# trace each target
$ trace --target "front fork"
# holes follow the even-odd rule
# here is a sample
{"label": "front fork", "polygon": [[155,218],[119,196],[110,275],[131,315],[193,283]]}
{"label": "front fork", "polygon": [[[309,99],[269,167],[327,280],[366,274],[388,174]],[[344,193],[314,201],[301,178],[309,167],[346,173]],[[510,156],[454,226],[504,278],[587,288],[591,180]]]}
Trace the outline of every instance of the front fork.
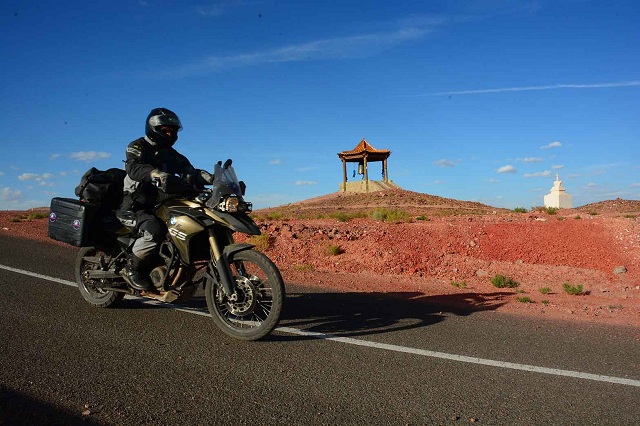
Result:
{"label": "front fork", "polygon": [[235,253],[250,249],[255,245],[244,243],[234,243],[231,230],[225,229],[226,233],[223,238],[226,243],[221,251],[218,241],[218,237],[214,228],[209,228],[209,242],[211,249],[213,266],[216,270],[225,295],[234,302],[237,298],[237,294],[235,290],[234,281],[231,272],[230,265],[230,261]]}

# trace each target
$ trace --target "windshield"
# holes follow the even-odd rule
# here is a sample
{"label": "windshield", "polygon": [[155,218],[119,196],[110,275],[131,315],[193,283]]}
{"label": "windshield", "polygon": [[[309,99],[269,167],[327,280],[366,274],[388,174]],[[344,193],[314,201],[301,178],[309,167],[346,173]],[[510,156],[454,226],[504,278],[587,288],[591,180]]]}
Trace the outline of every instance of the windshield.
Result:
{"label": "windshield", "polygon": [[235,172],[231,165],[226,163],[223,165],[216,163],[214,167],[214,175],[212,187],[212,196],[210,201],[216,204],[220,201],[221,198],[227,195],[234,194],[241,198],[242,195],[240,185]]}

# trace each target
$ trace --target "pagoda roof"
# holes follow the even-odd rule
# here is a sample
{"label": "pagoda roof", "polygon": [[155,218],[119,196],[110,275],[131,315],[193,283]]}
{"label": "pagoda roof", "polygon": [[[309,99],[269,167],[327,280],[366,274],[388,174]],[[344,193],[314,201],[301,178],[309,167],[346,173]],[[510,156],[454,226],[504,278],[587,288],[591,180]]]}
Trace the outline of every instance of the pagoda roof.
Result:
{"label": "pagoda roof", "polygon": [[363,138],[354,149],[338,153],[339,158],[348,161],[358,161],[366,156],[368,161],[381,161],[389,157],[392,152],[387,149],[376,149]]}

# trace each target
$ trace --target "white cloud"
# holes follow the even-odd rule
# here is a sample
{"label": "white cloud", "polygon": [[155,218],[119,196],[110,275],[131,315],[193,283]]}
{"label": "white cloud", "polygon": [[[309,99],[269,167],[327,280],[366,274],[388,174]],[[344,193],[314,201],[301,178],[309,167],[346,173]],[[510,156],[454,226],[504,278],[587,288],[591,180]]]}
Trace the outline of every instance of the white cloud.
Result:
{"label": "white cloud", "polygon": [[14,190],[8,187],[4,187],[0,192],[0,201],[7,202],[13,202],[22,200],[23,196],[21,191],[19,190]]}
{"label": "white cloud", "polygon": [[636,183],[633,183],[628,186],[631,188],[640,188],[640,182]]}
{"label": "white cloud", "polygon": [[526,157],[528,158],[523,158],[522,161],[526,163],[532,163],[541,162],[543,161],[542,158],[538,157]]}
{"label": "white cloud", "polygon": [[24,173],[18,176],[18,178],[19,180],[24,181],[35,180],[35,179],[40,177],[39,175],[32,173]]}
{"label": "white cloud", "polygon": [[556,170],[561,169],[565,168],[564,167],[564,165],[552,165],[552,169]]}
{"label": "white cloud", "polygon": [[492,179],[494,178],[490,179],[489,178],[489,183],[496,184],[500,182],[498,179]]}
{"label": "white cloud", "polygon": [[539,177],[547,177],[552,175],[552,172],[548,170],[545,170],[545,171],[533,173],[524,174],[523,176],[526,178]]}
{"label": "white cloud", "polygon": [[0,171],[0,176],[4,176],[4,172]]}
{"label": "white cloud", "polygon": [[151,71],[154,76],[162,78],[179,78],[191,75],[237,67],[256,66],[254,65],[320,60],[362,58],[370,57],[393,48],[401,44],[422,38],[428,33],[433,32],[435,28],[444,24],[444,19],[432,18],[421,18],[402,22],[393,29],[386,31],[374,32],[310,41],[305,43],[283,46],[271,49],[225,56],[211,56],[164,71]]}
{"label": "white cloud", "polygon": [[312,186],[317,184],[317,182],[315,181],[299,180],[295,182],[295,185],[300,186]]}
{"label": "white cloud", "polygon": [[281,160],[279,159],[274,159],[269,161],[269,165],[277,165],[281,164]]}
{"label": "white cloud", "polygon": [[300,61],[354,58],[364,58],[389,49],[403,42],[419,38],[424,35],[425,30],[416,28],[407,28],[388,33],[374,33],[314,41],[302,44],[285,46],[275,49],[223,57],[217,56],[210,56],[205,61],[205,65],[208,69],[217,70],[237,66],[246,66],[270,63],[296,62]]}
{"label": "white cloud", "polygon": [[441,159],[433,162],[433,164],[437,167],[454,167],[455,165],[455,163],[449,160],[445,159]]}
{"label": "white cloud", "polygon": [[50,156],[50,160],[52,161],[55,160],[61,156],[61,154],[53,154]]}
{"label": "white cloud", "polygon": [[111,153],[92,151],[80,151],[69,154],[69,158],[79,161],[87,162],[96,160],[101,159],[105,159],[111,157]]}
{"label": "white cloud", "polygon": [[497,168],[497,173],[516,173],[517,171],[517,169],[512,165],[506,165],[502,167],[501,166],[498,170]]}
{"label": "white cloud", "polygon": [[45,173],[41,175],[33,173],[24,173],[18,176],[19,181],[33,181],[37,182],[41,186],[54,186],[55,184],[47,180],[54,177],[54,175],[50,173]]}
{"label": "white cloud", "polygon": [[554,141],[547,145],[542,146],[540,149],[546,149],[560,147],[562,146],[562,143],[558,141]]}
{"label": "white cloud", "polygon": [[593,189],[598,187],[599,186],[595,183],[591,182],[586,185],[587,190],[588,189]]}

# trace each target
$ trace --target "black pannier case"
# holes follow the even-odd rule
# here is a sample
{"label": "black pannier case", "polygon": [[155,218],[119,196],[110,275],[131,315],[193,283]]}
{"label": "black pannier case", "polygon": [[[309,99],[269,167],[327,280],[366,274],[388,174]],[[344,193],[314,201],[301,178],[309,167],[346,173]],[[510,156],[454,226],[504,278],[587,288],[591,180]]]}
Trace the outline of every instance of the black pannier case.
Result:
{"label": "black pannier case", "polygon": [[94,246],[95,234],[100,225],[99,223],[94,223],[98,207],[97,205],[84,202],[75,199],[55,197],[51,201],[48,229],[48,235],[52,239],[80,247]]}

